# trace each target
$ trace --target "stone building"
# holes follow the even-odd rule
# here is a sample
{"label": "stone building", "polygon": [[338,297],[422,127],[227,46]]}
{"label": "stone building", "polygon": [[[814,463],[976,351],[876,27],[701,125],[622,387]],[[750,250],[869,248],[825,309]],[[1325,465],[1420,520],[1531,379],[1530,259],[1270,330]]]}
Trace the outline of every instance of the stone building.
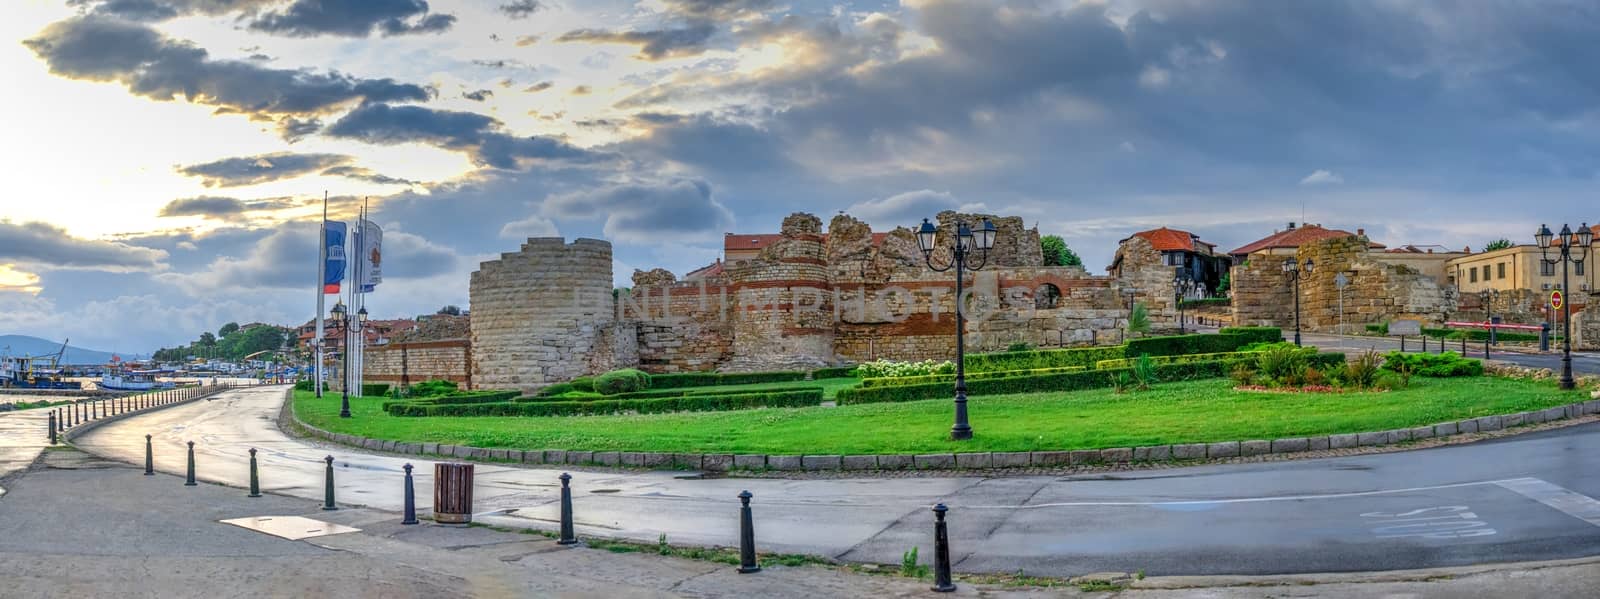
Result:
{"label": "stone building", "polygon": [[[966,305],[969,349],[990,352],[1018,343],[1041,346],[1121,343],[1127,310],[1121,290],[1129,285],[1113,277],[1089,275],[1082,267],[1044,267],[1037,229],[1026,228],[1020,218],[946,212],[939,214],[940,246],[931,257],[936,264],[947,263],[956,223],[990,217],[1000,231],[985,268],[969,275],[970,291],[958,301],[954,293],[954,273],[930,271],[908,227],[875,234],[867,224],[847,215],[834,216],[825,233],[819,218],[802,212],[787,217],[777,236],[728,235],[739,251],[681,281],[665,270],[636,271],[631,289],[612,292],[611,245],[599,240],[530,239],[520,250],[483,264],[471,281],[472,384],[476,387],[529,389],[619,367],[636,366],[651,372],[772,370],[808,368],[876,359],[948,359],[954,356],[955,305]],[[1172,267],[1160,275],[1170,291]]]}

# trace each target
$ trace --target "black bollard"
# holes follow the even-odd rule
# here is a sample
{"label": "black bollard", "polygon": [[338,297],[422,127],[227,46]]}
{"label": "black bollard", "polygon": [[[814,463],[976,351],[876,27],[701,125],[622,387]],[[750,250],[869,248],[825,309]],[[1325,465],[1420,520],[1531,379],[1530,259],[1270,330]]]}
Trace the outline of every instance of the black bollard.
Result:
{"label": "black bollard", "polygon": [[257,455],[257,450],[252,447],[249,451],[250,457],[249,464],[250,486],[248,497],[253,498],[257,498],[261,497],[258,474]]}
{"label": "black bollard", "polygon": [[148,434],[146,436],[146,445],[145,468],[144,475],[149,476],[154,475],[153,467],[152,436]]}
{"label": "black bollard", "polygon": [[757,562],[754,538],[752,513],[749,504],[753,496],[748,490],[744,490],[738,496],[741,501],[740,520],[740,562],[739,573],[758,573],[761,569]]}
{"label": "black bollard", "polygon": [[54,446],[57,442],[56,425],[55,415],[52,411],[48,416],[48,436],[50,444]]}
{"label": "black bollard", "polygon": [[573,510],[571,492],[569,484],[572,477],[567,472],[559,476],[562,486],[561,490],[560,521],[560,534],[559,545],[570,545],[578,543],[575,535],[573,521]]}
{"label": "black bollard", "polygon": [[194,442],[189,440],[188,444],[187,471],[185,486],[197,486],[195,474],[195,469]]}
{"label": "black bollard", "polygon": [[325,475],[325,497],[324,504],[321,509],[325,511],[337,510],[335,503],[333,456],[330,455],[325,457],[326,466]]}
{"label": "black bollard", "polygon": [[419,523],[415,511],[415,498],[412,472],[413,466],[408,463],[403,466],[405,472],[404,485],[404,509],[402,525],[415,525]]}
{"label": "black bollard", "polygon": [[932,508],[936,518],[935,529],[935,586],[931,589],[936,592],[954,592],[956,588],[952,581],[949,545],[947,527],[945,520],[946,513],[949,509],[941,503]]}

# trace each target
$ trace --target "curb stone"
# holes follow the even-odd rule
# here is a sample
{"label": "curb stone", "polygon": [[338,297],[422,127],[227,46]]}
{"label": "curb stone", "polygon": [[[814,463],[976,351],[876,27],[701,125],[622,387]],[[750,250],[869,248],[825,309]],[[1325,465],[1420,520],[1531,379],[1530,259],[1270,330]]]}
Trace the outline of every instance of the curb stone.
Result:
{"label": "curb stone", "polygon": [[1356,435],[1357,439],[1357,445],[1363,447],[1389,444],[1390,440],[1388,432],[1371,432],[1369,433],[1359,433]]}
{"label": "curb stone", "polygon": [[1123,463],[1132,461],[1133,452],[1132,448],[1113,448],[1101,450],[1101,457],[1103,461],[1113,463]]}
{"label": "curb stone", "polygon": [[795,471],[802,469],[802,460],[800,456],[784,455],[767,455],[766,464],[768,468],[781,471]]}
{"label": "curb stone", "polygon": [[992,456],[993,467],[1001,468],[1012,467],[1028,467],[1031,463],[1031,454],[1028,452],[994,452]]}
{"label": "curb stone", "polygon": [[1062,451],[1037,451],[1032,453],[1032,466],[1047,466],[1068,465],[1070,461],[1070,452]]}
{"label": "curb stone", "polygon": [[841,467],[845,470],[874,470],[879,468],[878,456],[872,455],[851,455],[849,456],[843,456],[841,460]]}
{"label": "curb stone", "polygon": [[763,469],[767,467],[767,455],[735,455],[733,458],[733,463],[735,467],[745,469]]}
{"label": "curb stone", "polygon": [[993,455],[990,453],[960,453],[955,455],[957,468],[993,468]]}
{"label": "curb stone", "polygon": [[1240,442],[1239,448],[1241,456],[1250,456],[1261,455],[1271,453],[1271,442],[1266,440],[1253,440],[1249,441],[1244,441]]}
{"label": "curb stone", "polygon": [[1206,449],[1206,457],[1211,458],[1236,457],[1240,456],[1240,442],[1236,441],[1224,442],[1207,444]]}
{"label": "curb stone", "polygon": [[1070,453],[1070,465],[1077,465],[1097,463],[1102,462],[1102,457],[1100,451],[1096,450],[1072,450]]}
{"label": "curb stone", "polygon": [[1303,438],[1288,438],[1286,439],[1278,439],[1271,442],[1270,453],[1293,453],[1307,451],[1310,445],[1310,440]]}
{"label": "curb stone", "polygon": [[731,454],[706,454],[703,458],[702,469],[711,472],[725,472],[731,469],[734,465],[734,456]]}
{"label": "curb stone", "polygon": [[801,460],[803,469],[811,471],[818,470],[837,470],[841,469],[841,456],[837,455],[808,455],[802,457]]}
{"label": "curb stone", "polygon": [[877,468],[885,470],[903,470],[912,468],[914,464],[914,459],[910,456],[899,454],[893,455],[883,455],[877,456]]}
{"label": "curb stone", "polygon": [[954,454],[919,454],[914,456],[914,464],[917,469],[946,469],[955,467],[955,459]]}
{"label": "curb stone", "polygon": [[1205,444],[1175,444],[1171,446],[1174,459],[1204,459],[1207,453]]}

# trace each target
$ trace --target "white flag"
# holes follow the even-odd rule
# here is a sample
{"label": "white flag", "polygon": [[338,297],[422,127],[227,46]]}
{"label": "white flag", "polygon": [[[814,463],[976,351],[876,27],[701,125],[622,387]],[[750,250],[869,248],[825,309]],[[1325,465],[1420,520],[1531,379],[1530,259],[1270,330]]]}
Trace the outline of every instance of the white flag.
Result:
{"label": "white flag", "polygon": [[382,229],[374,222],[364,220],[360,237],[360,256],[362,272],[361,293],[368,293],[373,292],[376,286],[382,282],[382,273],[381,269],[382,259]]}

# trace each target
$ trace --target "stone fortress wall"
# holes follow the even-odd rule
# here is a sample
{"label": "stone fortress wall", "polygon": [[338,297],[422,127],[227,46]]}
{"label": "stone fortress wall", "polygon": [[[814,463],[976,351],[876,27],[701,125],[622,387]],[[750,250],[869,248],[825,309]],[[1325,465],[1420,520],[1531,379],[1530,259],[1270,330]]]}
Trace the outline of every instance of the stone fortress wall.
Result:
{"label": "stone fortress wall", "polygon": [[433,341],[401,342],[368,347],[365,351],[364,381],[406,386],[428,380],[440,379],[452,381],[463,387],[472,387],[472,355],[470,343],[466,338]]}
{"label": "stone fortress wall", "polygon": [[[1433,327],[1465,315],[1458,315],[1458,299],[1453,288],[1441,284],[1435,277],[1407,266],[1383,261],[1371,251],[1368,239],[1359,234],[1347,237],[1327,239],[1301,246],[1294,255],[1298,265],[1312,259],[1314,266],[1312,273],[1301,273],[1299,284],[1301,328],[1306,331],[1339,332],[1341,322],[1346,333],[1362,332],[1365,325],[1400,319],[1415,319]],[[1295,283],[1281,268],[1287,255],[1259,251],[1232,268],[1234,324],[1293,328],[1295,311]],[[1342,272],[1348,283],[1341,293],[1335,280]]]}
{"label": "stone fortress wall", "polygon": [[[954,272],[935,273],[926,266],[910,229],[898,228],[875,244],[870,226],[848,215],[834,216],[824,237],[820,218],[799,212],[783,220],[782,238],[765,247],[757,258],[729,264],[721,275],[681,282],[662,269],[635,272],[633,288],[612,295],[611,245],[598,240],[531,239],[518,251],[486,263],[471,278],[472,384],[475,388],[528,389],[620,367],[635,366],[650,372],[747,371],[811,368],[877,359],[916,360],[954,357]],[[1026,228],[1019,217],[990,217],[1000,230],[987,267],[969,275],[967,345],[971,351],[999,351],[1014,343],[1078,346],[1121,343],[1127,310],[1120,280],[1088,274],[1082,267],[1044,267],[1037,230]],[[949,244],[958,220],[976,221],[984,216],[946,212],[938,215],[942,246],[932,257],[939,265],[949,261]],[[1165,292],[1150,292],[1150,302],[1170,302],[1171,267],[1164,267]],[[1165,309],[1152,309],[1153,322],[1172,323]]]}

